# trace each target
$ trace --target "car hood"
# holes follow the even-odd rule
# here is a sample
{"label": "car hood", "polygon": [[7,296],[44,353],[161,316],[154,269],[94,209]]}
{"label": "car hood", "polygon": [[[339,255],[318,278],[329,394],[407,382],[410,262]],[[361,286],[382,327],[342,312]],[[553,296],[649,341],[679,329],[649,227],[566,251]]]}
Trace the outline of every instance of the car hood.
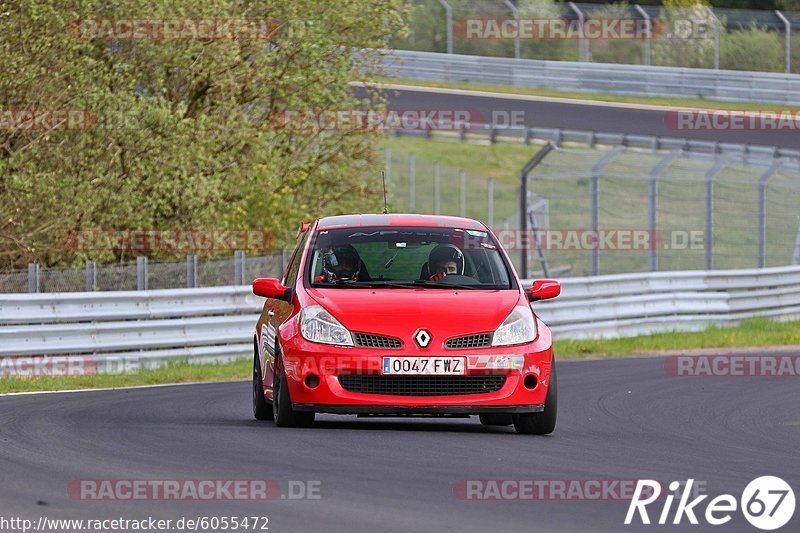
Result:
{"label": "car hood", "polygon": [[515,290],[459,290],[437,289],[344,289],[310,288],[308,294],[331,313],[350,331],[379,334],[401,338],[407,348],[416,347],[411,338],[420,329],[425,329],[434,338],[431,347],[440,346],[443,341],[451,337],[477,333],[492,332],[498,327],[520,300],[520,293]]}

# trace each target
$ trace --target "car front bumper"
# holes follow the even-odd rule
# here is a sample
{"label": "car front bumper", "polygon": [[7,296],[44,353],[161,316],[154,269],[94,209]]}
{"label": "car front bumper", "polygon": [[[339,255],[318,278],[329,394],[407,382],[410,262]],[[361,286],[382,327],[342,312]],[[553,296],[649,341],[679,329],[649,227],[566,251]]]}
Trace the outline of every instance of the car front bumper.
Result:
{"label": "car front bumper", "polygon": [[[549,385],[553,354],[549,330],[540,322],[540,335],[534,342],[524,345],[466,350],[433,351],[424,353],[369,348],[328,346],[310,342],[297,335],[282,345],[282,354],[293,410],[326,413],[353,414],[442,414],[465,415],[489,413],[533,413],[542,411]],[[466,376],[505,375],[505,380],[499,389],[486,392],[461,394],[413,395],[413,393],[393,394],[358,392],[346,389],[339,380],[340,374],[380,376],[384,356],[409,356],[420,357],[433,356],[466,357]],[[501,368],[493,366],[493,362],[507,361],[513,357],[516,362],[513,367]],[[531,387],[524,379],[529,376],[535,377],[535,386]]]}

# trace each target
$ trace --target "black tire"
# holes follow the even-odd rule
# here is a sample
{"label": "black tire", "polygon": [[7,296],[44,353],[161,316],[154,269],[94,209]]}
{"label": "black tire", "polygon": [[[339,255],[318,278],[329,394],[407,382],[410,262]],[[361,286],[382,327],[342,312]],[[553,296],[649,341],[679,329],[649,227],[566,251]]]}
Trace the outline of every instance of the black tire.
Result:
{"label": "black tire", "polygon": [[276,355],[276,361],[275,370],[273,374],[273,403],[272,408],[275,425],[279,427],[308,427],[312,426],[315,418],[315,412],[299,412],[293,410],[288,388],[284,369],[278,352]]}
{"label": "black tire", "polygon": [[273,412],[272,405],[266,401],[263,391],[263,383],[258,352],[257,339],[254,339],[254,346],[253,383],[253,414],[256,420],[273,420]]}
{"label": "black tire", "polygon": [[512,425],[513,421],[513,414],[493,413],[488,413],[479,415],[480,423],[487,426],[508,426]]}
{"label": "black tire", "polygon": [[544,411],[540,413],[520,414],[514,416],[514,425],[517,432],[521,434],[546,435],[551,433],[555,430],[557,415],[557,380],[555,360],[553,362],[549,386],[545,401],[545,407]]}

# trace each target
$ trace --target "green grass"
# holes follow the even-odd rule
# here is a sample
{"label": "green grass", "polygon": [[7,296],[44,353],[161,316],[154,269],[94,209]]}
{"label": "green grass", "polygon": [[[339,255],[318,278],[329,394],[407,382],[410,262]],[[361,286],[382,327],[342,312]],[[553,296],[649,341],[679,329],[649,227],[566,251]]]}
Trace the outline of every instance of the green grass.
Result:
{"label": "green grass", "polygon": [[777,346],[800,346],[800,321],[786,322],[777,322],[762,318],[744,320],[740,325],[733,327],[711,327],[699,332],[673,332],[616,339],[584,340],[560,340],[556,337],[554,348],[557,357],[563,359],[573,359],[618,356],[643,355],[666,351],[680,351],[715,348],[743,348]]}
{"label": "green grass", "polygon": [[744,111],[798,111],[800,107],[787,105],[755,102],[728,102],[708,100],[701,98],[669,97],[647,97],[593,92],[565,91],[553,89],[484,84],[467,82],[432,82],[398,78],[382,77],[377,80],[381,83],[470,90],[534,96],[589,100],[604,102],[623,103],[721,110]]}
{"label": "green grass", "polygon": [[[518,174],[523,165],[540,150],[541,146],[509,143],[479,144],[454,140],[426,139],[400,136],[388,138],[386,144],[394,150],[402,152],[413,152],[417,158],[429,161],[435,161],[455,169],[463,169],[473,175],[488,178],[516,187],[518,183]],[[418,165],[416,169],[418,177],[430,178],[428,167]],[[401,172],[407,172],[407,158],[394,161]]]}
{"label": "green grass", "polygon": [[42,376],[27,378],[0,378],[0,393],[105,388],[181,383],[228,381],[250,379],[252,370],[252,358],[246,358],[232,362],[216,364],[190,364],[186,362],[177,362],[163,368],[142,370],[136,373],[114,374],[99,374],[80,376]]}
{"label": "green grass", "polygon": [[[556,337],[554,349],[558,359],[573,359],[615,357],[715,348],[743,348],[777,346],[800,346],[800,321],[790,322],[776,322],[765,319],[750,319],[735,327],[710,327],[700,332],[673,332],[617,339],[585,340],[560,340]],[[251,360],[247,358],[230,363],[194,365],[186,363],[176,363],[162,369],[148,370],[128,374],[61,377],[0,378],[0,393],[121,387],[176,383],[232,381],[247,380],[251,375]]]}

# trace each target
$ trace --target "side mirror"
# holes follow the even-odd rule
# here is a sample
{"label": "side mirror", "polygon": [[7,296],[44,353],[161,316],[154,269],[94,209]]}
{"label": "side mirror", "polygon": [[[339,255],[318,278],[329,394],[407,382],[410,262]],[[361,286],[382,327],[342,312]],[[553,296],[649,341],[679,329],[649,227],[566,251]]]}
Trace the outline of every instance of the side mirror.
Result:
{"label": "side mirror", "polygon": [[256,278],[253,283],[253,293],[259,296],[284,300],[288,300],[290,289],[281,284],[280,280],[273,278]]}
{"label": "side mirror", "polygon": [[561,290],[560,284],[558,281],[550,279],[543,279],[539,280],[535,280],[530,288],[525,290],[530,302],[554,298],[560,294]]}

